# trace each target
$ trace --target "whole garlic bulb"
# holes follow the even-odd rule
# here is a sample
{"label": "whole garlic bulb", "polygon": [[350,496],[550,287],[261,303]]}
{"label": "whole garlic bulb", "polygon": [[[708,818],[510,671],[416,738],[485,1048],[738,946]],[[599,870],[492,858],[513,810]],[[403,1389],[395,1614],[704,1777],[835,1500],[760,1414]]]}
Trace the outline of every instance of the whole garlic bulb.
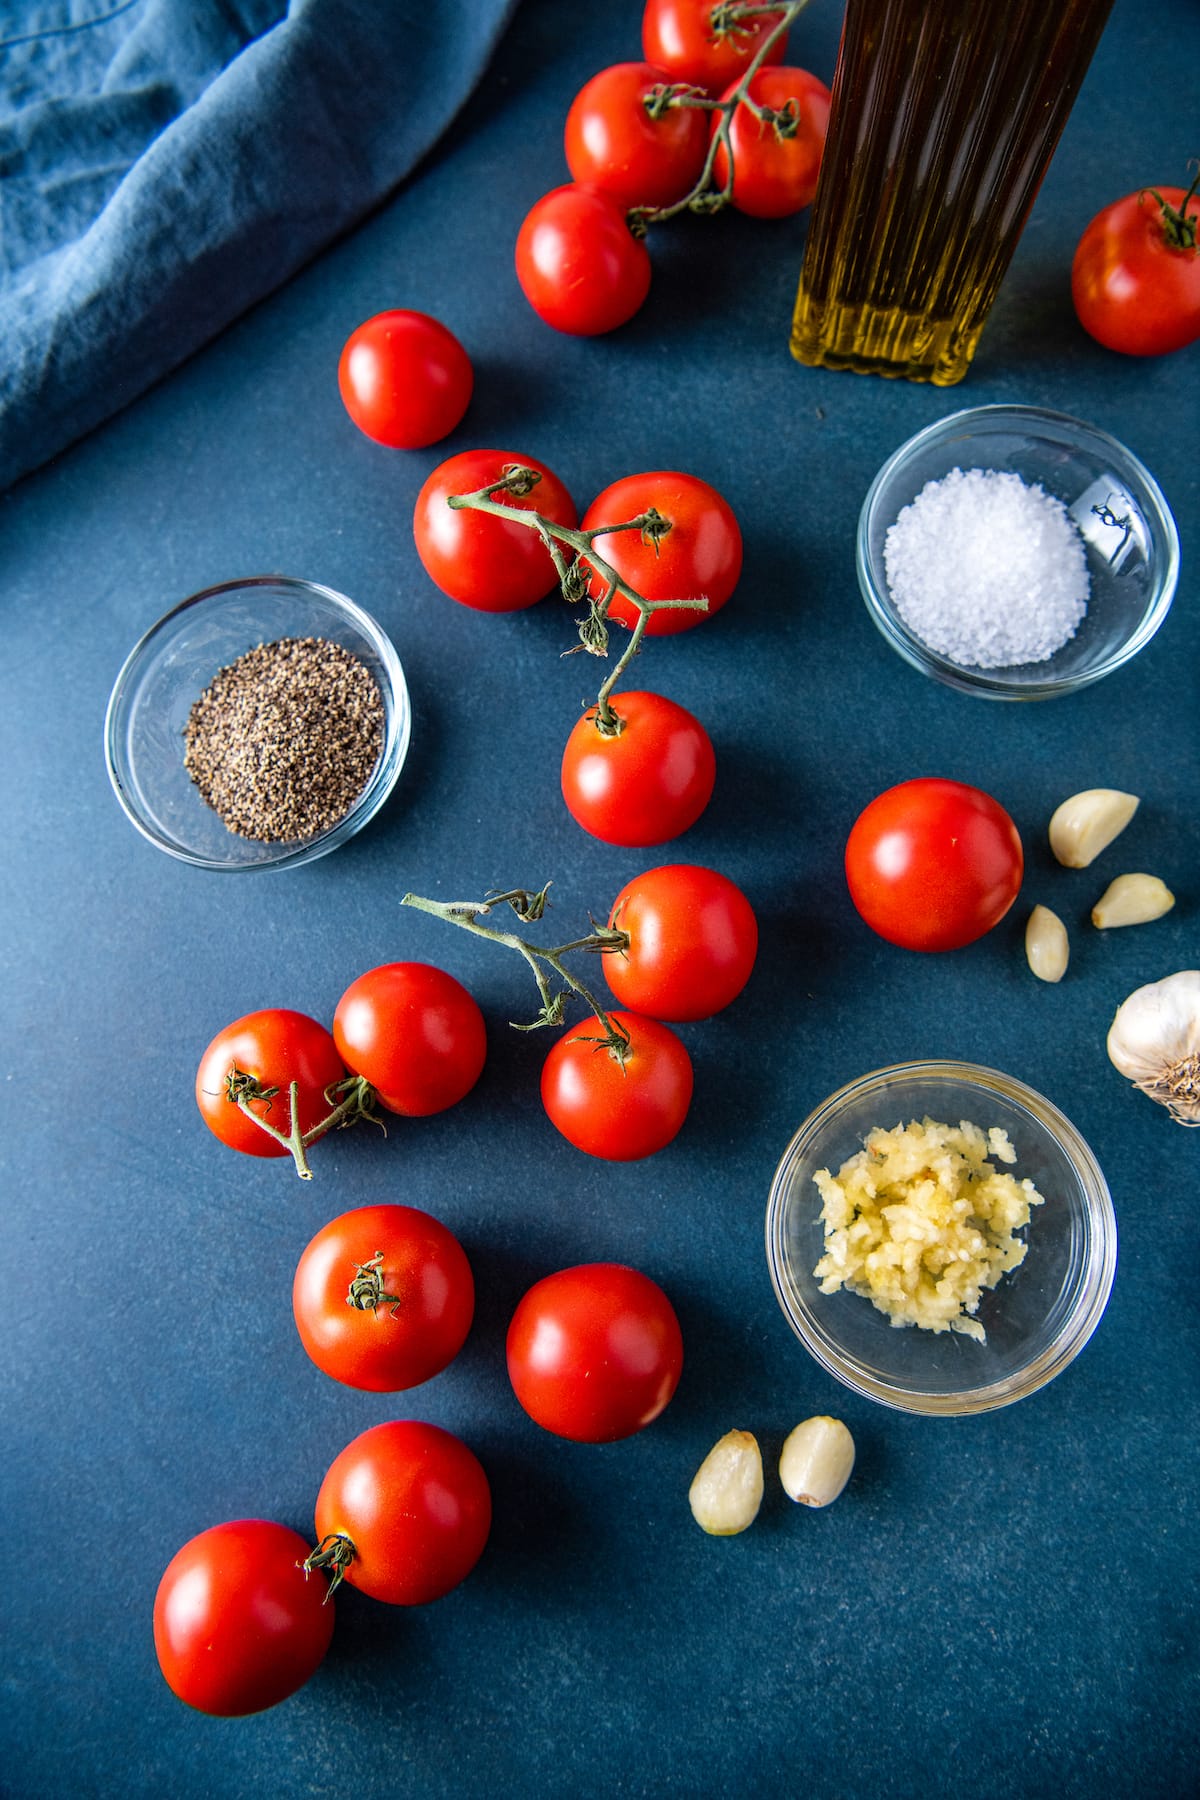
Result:
{"label": "whole garlic bulb", "polygon": [[1173,1118],[1184,1125],[1200,1125],[1200,970],[1183,971],[1135,990],[1118,1009],[1107,1037],[1108,1054],[1116,1068],[1152,1099],[1166,1107]]}

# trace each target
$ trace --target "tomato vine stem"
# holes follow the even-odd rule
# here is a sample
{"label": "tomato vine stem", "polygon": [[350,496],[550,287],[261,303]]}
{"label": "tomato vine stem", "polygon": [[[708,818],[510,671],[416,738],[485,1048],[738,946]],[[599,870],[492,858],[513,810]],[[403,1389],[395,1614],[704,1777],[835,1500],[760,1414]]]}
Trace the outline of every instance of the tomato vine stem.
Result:
{"label": "tomato vine stem", "polygon": [[[597,724],[603,735],[616,735],[622,724],[610,704],[611,693],[641,646],[651,615],[660,610],[708,610],[707,598],[650,601],[640,594],[593,546],[598,537],[635,530],[658,552],[660,543],[673,527],[672,522],[652,507],[633,519],[586,529],[564,526],[534,509],[514,506],[496,495],[524,498],[533,492],[542,477],[538,471],[518,464],[505,469],[501,480],[469,494],[447,496],[447,504],[454,510],[480,510],[537,532],[554,562],[563,596],[571,605],[588,600],[588,616],[579,624],[580,647],[597,656],[608,655],[608,619],[612,603],[619,594],[636,609],[637,615],[626,647],[601,686],[597,700]],[[605,588],[598,600],[591,593],[591,576],[599,577]]]}
{"label": "tomato vine stem", "polygon": [[[701,108],[718,115],[710,139],[704,164],[692,189],[677,202],[658,208],[635,207],[626,214],[628,225],[636,237],[644,237],[650,225],[662,223],[687,211],[710,214],[721,210],[731,202],[734,180],[734,157],[731,136],[731,122],[738,106],[743,104],[762,124],[771,126],[783,137],[795,136],[798,119],[792,102],[779,111],[761,105],[750,96],[749,87],[774,46],[808,4],[808,0],[786,0],[780,5],[740,3],[736,0],[723,0],[712,8],[710,20],[715,36],[735,37],[752,19],[775,18],[776,24],[766,33],[736,85],[721,100],[715,100],[698,89],[679,86],[653,92],[646,104],[651,116],[669,106]],[[727,175],[721,188],[714,187],[713,177],[717,156],[724,149]]]}
{"label": "tomato vine stem", "polygon": [[[528,1031],[547,1025],[562,1025],[564,1002],[569,991],[587,1004],[597,1019],[603,1035],[594,1041],[623,1066],[629,1052],[629,1035],[581,980],[567,967],[563,959],[573,952],[615,953],[628,946],[628,935],[618,928],[595,928],[587,935],[551,949],[536,945],[515,933],[479,922],[497,907],[507,904],[522,923],[536,923],[544,915],[549,884],[537,891],[519,889],[490,894],[481,902],[439,902],[408,893],[402,903],[517,951],[531,968],[542,1002],[539,1016],[526,1026],[510,1020],[513,1029]],[[555,991],[550,976],[555,976],[565,985]]]}
{"label": "tomato vine stem", "polygon": [[344,1578],[345,1572],[356,1558],[357,1550],[351,1539],[343,1533],[328,1533],[306,1558],[301,1566],[306,1575],[317,1569],[330,1571],[330,1577],[323,1604],[329,1601]]}
{"label": "tomato vine stem", "polygon": [[254,1076],[234,1066],[225,1078],[226,1099],[237,1106],[245,1116],[292,1155],[297,1174],[303,1179],[311,1180],[313,1175],[306,1156],[307,1147],[330,1130],[351,1125],[363,1117],[385,1129],[374,1109],[374,1091],[362,1076],[351,1075],[324,1090],[324,1097],[331,1111],[306,1132],[300,1130],[298,1111],[299,1083],[293,1079],[288,1087],[288,1130],[278,1129],[262,1112],[254,1110],[256,1103],[266,1102],[268,1107],[280,1091],[278,1087],[264,1087]]}

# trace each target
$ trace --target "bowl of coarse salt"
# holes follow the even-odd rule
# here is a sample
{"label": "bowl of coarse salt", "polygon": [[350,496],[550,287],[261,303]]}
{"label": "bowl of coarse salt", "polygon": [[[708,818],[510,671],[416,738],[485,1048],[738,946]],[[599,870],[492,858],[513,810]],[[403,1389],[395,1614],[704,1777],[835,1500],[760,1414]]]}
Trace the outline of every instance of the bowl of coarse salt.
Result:
{"label": "bowl of coarse salt", "polygon": [[923,430],[901,446],[880,469],[864,501],[857,534],[857,569],[864,600],[882,635],[913,667],[960,691],[994,699],[1033,700],[1074,692],[1121,667],[1151,640],[1168,613],[1178,580],[1179,539],[1172,513],[1155,480],[1137,458],[1109,434],[1075,418],[1030,406],[989,405],[955,413]]}

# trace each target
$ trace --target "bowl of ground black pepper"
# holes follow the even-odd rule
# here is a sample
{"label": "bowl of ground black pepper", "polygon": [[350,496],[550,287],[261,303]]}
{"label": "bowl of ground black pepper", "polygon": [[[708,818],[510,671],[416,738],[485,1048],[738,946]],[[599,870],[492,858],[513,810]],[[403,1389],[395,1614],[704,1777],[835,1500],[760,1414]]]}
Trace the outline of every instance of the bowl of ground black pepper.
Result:
{"label": "bowl of ground black pepper", "polygon": [[375,816],[395,785],[408,750],[411,706],[396,649],[376,622],[357,604],[319,583],[279,576],[261,576],[215,586],[183,601],[152,626],[130,653],[113,687],[105,723],[106,761],[113,788],[129,819],[148,840],[183,862],[218,871],[275,869],[298,866],[337,848]]}
{"label": "bowl of ground black pepper", "polygon": [[1030,406],[988,405],[951,414],[907,440],[880,469],[863,503],[857,534],[857,575],[868,611],[887,642],[914,668],[962,692],[1003,701],[1043,699],[1072,693],[1119,669],[1148,644],[1167,616],[1179,576],[1179,539],[1170,508],[1151,474],[1129,450],[1103,430],[1065,415]]}

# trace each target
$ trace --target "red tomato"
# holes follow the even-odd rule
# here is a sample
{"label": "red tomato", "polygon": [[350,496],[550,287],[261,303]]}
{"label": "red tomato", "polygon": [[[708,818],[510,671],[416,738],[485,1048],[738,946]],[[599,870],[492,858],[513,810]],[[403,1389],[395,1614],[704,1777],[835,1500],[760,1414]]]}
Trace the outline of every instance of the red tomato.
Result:
{"label": "red tomato", "polygon": [[676,1391],[683,1364],[682,1334],[673,1307],[660,1286],[639,1271],[613,1263],[594,1263],[566,1269],[540,1280],[523,1296],[510,1323],[506,1346],[509,1375],[518,1401],[531,1418],[544,1429],[577,1442],[604,1443],[626,1438],[643,1429],[661,1414]]}
{"label": "red tomato", "polygon": [[696,184],[705,163],[709,136],[707,111],[684,104],[667,105],[651,117],[646,101],[655,89],[671,86],[669,75],[645,61],[613,65],[594,76],[577,95],[567,115],[564,137],[566,159],[574,180],[600,188],[624,208],[665,208],[684,198]]}
{"label": "red tomato", "polygon": [[1091,336],[1110,349],[1139,357],[1173,352],[1200,338],[1200,249],[1196,248],[1200,200],[1193,187],[1187,194],[1179,187],[1140,190],[1104,208],[1087,226],[1074,255],[1071,277],[1072,297],[1079,320]]}
{"label": "red tomato", "polygon": [[621,206],[610,196],[594,188],[569,183],[551,191],[535,203],[520,227],[515,252],[517,278],[525,297],[542,320],[567,335],[592,336],[606,333],[625,323],[640,309],[650,289],[651,265],[645,243],[631,233]]}
{"label": "red tomato", "polygon": [[603,1043],[602,1027],[594,1016],[565,1031],[542,1064],[541,1089],[542,1103],[554,1127],[578,1149],[601,1160],[620,1162],[640,1160],[659,1151],[675,1138],[686,1117],[693,1092],[693,1070],[688,1052],[674,1032],[656,1020],[613,1009],[607,1016],[628,1035],[629,1045],[621,1061]]}
{"label": "red tomato", "polygon": [[[757,104],[784,115],[778,122],[763,121],[743,103],[734,108],[729,129],[734,171],[731,201],[736,210],[761,219],[790,216],[811,204],[816,188],[830,111],[830,92],[820,80],[800,68],[761,68],[750,81],[748,94]],[[715,153],[713,173],[716,184],[722,191],[728,178],[729,157],[722,142]]]}
{"label": "red tomato", "polygon": [[490,1486],[481,1464],[465,1443],[440,1427],[418,1421],[389,1421],[367,1430],[352,1441],[332,1463],[319,1490],[315,1513],[318,1548],[310,1562],[333,1567],[352,1585],[374,1598],[395,1605],[422,1605],[442,1597],[461,1582],[477,1563],[488,1539],[492,1513]]}
{"label": "red tomato", "polygon": [[478,611],[497,613],[526,609],[559,585],[559,577],[550,554],[534,528],[477,510],[450,508],[448,497],[473,493],[499,482],[508,470],[523,466],[541,477],[525,496],[501,492],[494,497],[502,504],[528,512],[537,512],[557,524],[574,528],[579,517],[569,493],[552,471],[535,459],[495,450],[473,450],[453,456],[433,471],[420,490],[414,511],[414,535],[420,560],[431,580],[451,598]]}
{"label": "red tomato", "polygon": [[419,1385],[444,1369],[460,1351],[470,1329],[474,1308],[474,1284],[469,1262],[455,1235],[428,1213],[405,1205],[379,1204],[350,1210],[321,1228],[302,1253],[293,1282],[293,1311],[301,1340],[312,1361],[326,1374],[349,1387],[376,1392],[396,1392]]}
{"label": "red tomato", "polygon": [[[717,33],[712,23],[716,0],[647,0],[643,15],[642,38],[646,60],[668,71],[673,81],[697,85],[713,95],[723,91],[742,74],[781,15],[768,15],[734,24],[728,31]],[[767,62],[778,63],[785,52],[787,33],[782,32],[767,54]]]}
{"label": "red tomato", "polygon": [[[603,532],[594,541],[594,549],[642,598],[653,601],[707,599],[707,609],[685,608],[665,610],[650,615],[645,635],[662,636],[689,630],[719,611],[732,593],[741,571],[743,552],[741,532],[731,507],[716,490],[699,478],[675,471],[657,471],[624,477],[610,485],[589,506],[581,526],[584,531],[634,520],[654,509],[671,524],[662,536],[650,531]],[[609,617],[631,629],[637,623],[638,609],[619,593],[610,606]],[[600,599],[609,585],[597,571],[590,584],[593,596]]]}
{"label": "red tomato", "polygon": [[468,355],[457,338],[435,318],[418,311],[393,310],[379,313],[359,326],[346,342],[339,361],[338,378],[342,399],[353,422],[370,438],[389,447],[411,449],[434,443],[452,432],[467,410],[473,388],[473,370]]}
{"label": "red tomato", "polygon": [[369,1081],[380,1103],[390,1111],[410,1117],[428,1116],[453,1106],[471,1090],[483,1069],[486,1053],[486,1033],[482,1014],[471,993],[449,973],[425,963],[407,962],[382,965],[357,978],[338,1001],[333,1024],[334,1039],[349,1068]]}
{"label": "red tomato", "polygon": [[163,1574],[155,1598],[153,1620],[155,1648],[164,1679],[180,1699],[205,1714],[236,1718],[261,1711],[289,1697],[312,1676],[326,1655],[335,1623],[326,1580],[306,1575],[303,1565],[311,1547],[296,1532],[273,1522],[251,1519],[219,1524],[197,1535],[178,1551]]}
{"label": "red tomato", "polygon": [[626,847],[644,847],[664,843],[682,834],[697,820],[710,800],[715,781],[716,761],[712,743],[700,722],[686,709],[658,694],[635,691],[612,696],[612,706],[622,724],[619,732],[607,736],[597,727],[598,707],[591,707],[574,726],[565,746],[561,770],[561,786],[566,806],[578,824],[601,841]]}
{"label": "red tomato", "polygon": [[657,1019],[678,1022],[706,1019],[728,1005],[743,989],[754,967],[758,938],[756,916],[741,890],[725,876],[703,867],[674,864],[650,870],[628,881],[612,905],[608,925],[626,932],[628,941],[625,950],[603,954],[603,966],[609,988],[622,1006]]}
{"label": "red tomato", "polygon": [[854,824],[846,846],[845,865],[852,901],[867,924],[887,941],[922,952],[955,949],[975,941],[998,923],[1016,899],[1023,876],[1023,852],[1017,828],[1004,808],[986,793],[957,781],[925,778],[907,781],[884,792],[868,805]]}
{"label": "red tomato", "polygon": [[289,1091],[291,1081],[298,1083],[297,1112],[301,1133],[308,1133],[330,1114],[337,1100],[327,1098],[327,1091],[345,1079],[346,1069],[333,1037],[319,1022],[297,1011],[275,1008],[247,1014],[218,1033],[203,1054],[196,1077],[195,1093],[200,1112],[209,1128],[226,1145],[245,1154],[267,1157],[286,1156],[290,1151],[247,1117],[231,1095],[231,1075],[252,1076],[262,1090],[277,1089],[272,1097],[249,1100],[252,1112],[286,1135],[291,1127]]}

